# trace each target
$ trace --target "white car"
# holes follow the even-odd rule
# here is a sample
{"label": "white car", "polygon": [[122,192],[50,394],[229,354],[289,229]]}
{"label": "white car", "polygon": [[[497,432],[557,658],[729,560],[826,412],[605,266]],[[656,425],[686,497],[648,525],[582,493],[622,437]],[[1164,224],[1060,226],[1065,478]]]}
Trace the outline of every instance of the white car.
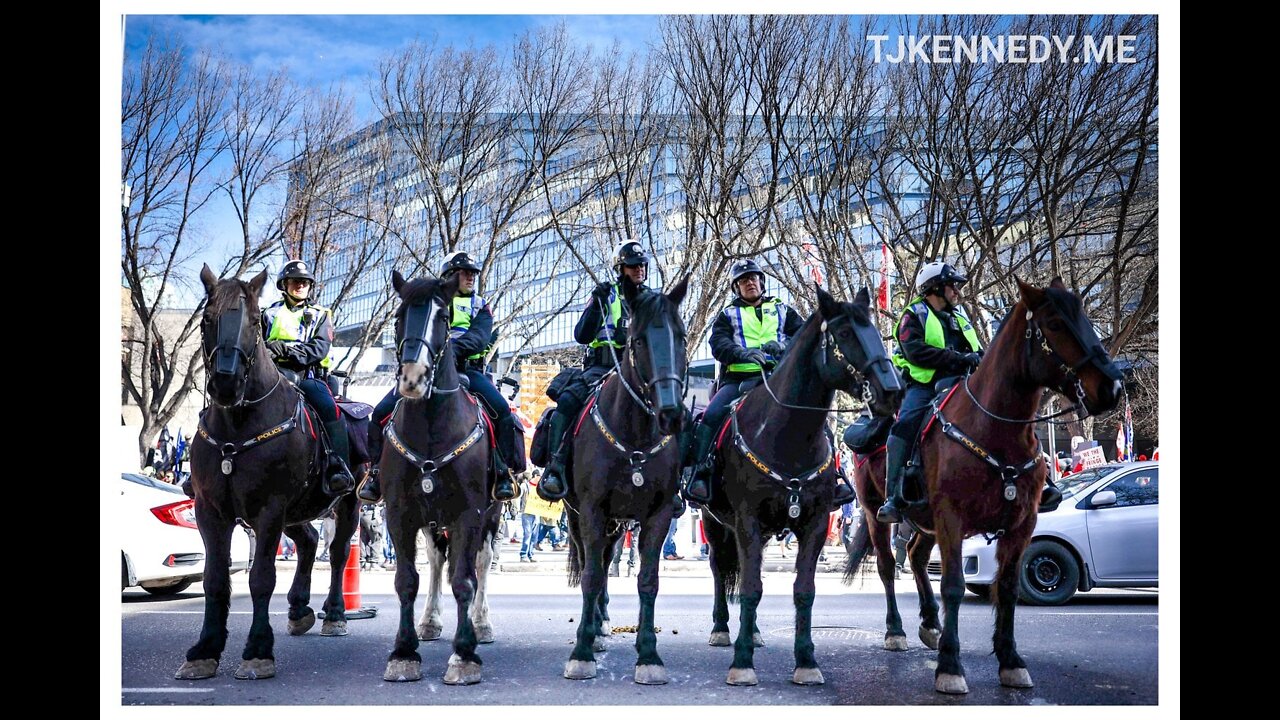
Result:
{"label": "white car", "polygon": [[[1158,587],[1158,462],[1151,461],[1102,466],[1060,480],[1064,498],[1057,510],[1039,515],[1032,540],[1023,556],[1020,577],[1020,600],[1032,605],[1060,605],[1072,598],[1077,591],[1087,591],[1097,587]],[[966,539],[962,545],[962,565],[966,589],[986,598],[996,577],[996,541],[989,544],[982,535]],[[928,568],[931,579],[940,579],[941,567],[939,551],[935,546]]]}
{"label": "white car", "polygon": [[[195,582],[204,579],[204,545],[195,522],[194,502],[176,486],[133,473],[121,473],[122,589],[137,586],[154,595],[171,595],[184,591]],[[249,563],[249,545],[247,533],[238,528],[233,532],[231,546],[231,572],[247,569]]]}

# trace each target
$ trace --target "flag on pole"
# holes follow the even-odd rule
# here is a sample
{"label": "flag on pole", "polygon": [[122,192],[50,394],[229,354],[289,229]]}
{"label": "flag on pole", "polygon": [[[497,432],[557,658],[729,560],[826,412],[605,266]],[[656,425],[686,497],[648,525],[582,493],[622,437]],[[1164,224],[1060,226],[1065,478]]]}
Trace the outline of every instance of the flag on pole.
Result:
{"label": "flag on pole", "polygon": [[889,254],[887,244],[882,242],[882,251],[881,278],[878,295],[878,308],[885,310],[889,310],[890,293],[889,268]]}
{"label": "flag on pole", "polygon": [[1131,462],[1135,460],[1134,445],[1134,440],[1131,410],[1126,396],[1125,401],[1124,416],[1118,427],[1117,438],[1117,460],[1123,462]]}

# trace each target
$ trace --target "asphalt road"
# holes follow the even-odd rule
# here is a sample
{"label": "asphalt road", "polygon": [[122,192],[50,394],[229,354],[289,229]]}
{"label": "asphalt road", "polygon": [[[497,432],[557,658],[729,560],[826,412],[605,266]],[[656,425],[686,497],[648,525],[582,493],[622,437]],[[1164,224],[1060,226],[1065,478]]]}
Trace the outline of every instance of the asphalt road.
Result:
{"label": "asphalt road", "polygon": [[[581,603],[578,589],[566,587],[559,559],[547,552],[538,566],[504,563],[506,570],[491,575],[490,606],[498,641],[481,647],[483,683],[458,688],[442,684],[456,614],[447,586],[443,611],[446,639],[421,644],[424,680],[412,683],[387,683],[380,678],[396,632],[397,610],[390,571],[362,572],[362,605],[380,608],[376,618],[350,621],[348,637],[319,637],[318,626],[300,638],[285,634],[286,588],[294,566],[282,562],[271,607],[278,676],[258,682],[233,679],[249,626],[251,605],[245,574],[235,575],[228,645],[216,678],[197,682],[173,680],[173,674],[198,636],[204,599],[195,589],[172,598],[153,598],[134,588],[122,593],[121,703],[125,705],[682,705],[1155,705],[1158,701],[1158,590],[1094,590],[1059,608],[1018,607],[1016,640],[1036,686],[1025,691],[1000,687],[991,646],[993,615],[989,603],[968,594],[960,612],[960,636],[970,692],[965,696],[945,696],[932,690],[936,656],[915,637],[918,604],[909,575],[896,586],[911,649],[904,653],[882,650],[885,608],[879,581],[871,577],[845,587],[834,573],[819,573],[813,637],[826,684],[814,687],[793,686],[791,574],[768,572],[758,622],[768,645],[756,651],[757,687],[736,687],[725,684],[732,648],[709,647],[711,581],[705,562],[665,562],[657,608],[659,651],[671,677],[666,686],[640,686],[632,682],[635,634],[615,634],[606,653],[600,654],[597,679],[573,682],[560,676],[571,648]],[[633,578],[611,578],[613,625],[634,625],[638,607]],[[327,567],[319,566],[313,585],[313,607],[318,609],[327,585]],[[731,606],[731,625],[736,636],[736,607]],[[420,595],[415,609],[419,615],[425,603]]]}

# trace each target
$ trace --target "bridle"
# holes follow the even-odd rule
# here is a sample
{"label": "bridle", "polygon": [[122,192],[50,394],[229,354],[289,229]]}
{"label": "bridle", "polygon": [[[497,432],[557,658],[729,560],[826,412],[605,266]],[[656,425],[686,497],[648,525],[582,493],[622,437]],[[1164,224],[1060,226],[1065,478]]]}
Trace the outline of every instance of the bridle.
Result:
{"label": "bridle", "polygon": [[[632,400],[652,418],[656,418],[657,411],[654,403],[640,395],[632,386],[623,372],[613,342],[607,342],[613,365],[613,371]],[[677,381],[679,394],[682,398],[687,388],[688,364],[686,364],[683,376],[674,373],[658,374],[643,383],[646,397],[657,383],[666,380]],[[655,327],[645,328],[646,335],[656,335],[661,331],[669,342],[674,360],[674,333],[669,322],[662,326],[663,330]],[[639,367],[636,357],[632,331],[629,328],[626,350],[631,367],[638,371]],[[607,317],[607,308],[597,297],[596,301],[603,315]],[[653,360],[652,341],[650,341],[650,359]]]}
{"label": "bridle", "polygon": [[[400,361],[396,377],[398,383],[403,371],[403,366],[407,363],[421,363],[423,352],[430,349],[429,341],[426,337],[432,314],[442,307],[433,299],[426,302],[407,305],[403,325],[403,335],[397,346],[397,355]],[[432,356],[431,367],[427,380],[427,389],[423,399],[430,399],[435,393],[448,394],[457,392],[461,386],[460,382],[451,389],[436,388],[435,383],[436,373],[441,365],[446,351],[449,346],[447,338]]]}
{"label": "bridle", "polygon": [[[245,297],[241,294],[234,308],[226,310],[218,316],[216,337],[214,346],[204,357],[206,372],[212,366],[212,372],[206,382],[206,396],[209,382],[216,375],[234,375],[237,360],[245,366],[241,377],[246,384],[254,366],[262,340],[261,333],[255,331],[252,351],[246,352],[241,343],[241,334],[246,314]],[[282,374],[277,373],[276,383],[260,397],[253,400],[245,400],[229,405],[223,405],[210,397],[210,402],[224,409],[257,404],[273,393],[281,382]]]}
{"label": "bridle", "polygon": [[[820,342],[822,366],[833,365],[841,372],[852,378],[856,382],[860,377],[862,389],[861,398],[865,403],[873,399],[869,379],[871,367],[879,362],[890,363],[887,357],[873,359],[864,342],[864,332],[875,332],[870,328],[860,328],[846,315],[842,314],[833,321],[823,320],[820,326]],[[863,351],[864,363],[858,368],[848,361],[835,338],[831,325],[842,320],[850,322],[858,342]],[[759,371],[765,390],[777,405],[790,409],[830,412],[830,408],[789,404],[779,399],[774,392],[768,382],[762,366]],[[834,356],[834,363],[828,356]]]}

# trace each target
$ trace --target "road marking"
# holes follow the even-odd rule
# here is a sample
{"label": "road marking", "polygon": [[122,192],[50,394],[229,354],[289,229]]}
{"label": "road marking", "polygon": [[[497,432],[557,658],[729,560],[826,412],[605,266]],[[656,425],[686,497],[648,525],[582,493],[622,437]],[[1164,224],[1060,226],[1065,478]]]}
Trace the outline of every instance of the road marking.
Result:
{"label": "road marking", "polygon": [[[192,611],[170,610],[140,610],[129,611],[127,614],[175,614],[198,615],[204,615],[204,610]],[[253,615],[253,611],[230,611],[228,615]],[[270,611],[268,615],[287,615],[289,611]]]}
{"label": "road marking", "polygon": [[1137,615],[1141,616],[1146,615],[1158,616],[1159,612],[1072,612],[1050,611],[1036,612],[1037,615],[1057,615],[1080,616],[1116,616]]}
{"label": "road marking", "polygon": [[122,693],[206,693],[215,692],[213,688],[206,689],[186,688],[158,688],[122,688]]}

